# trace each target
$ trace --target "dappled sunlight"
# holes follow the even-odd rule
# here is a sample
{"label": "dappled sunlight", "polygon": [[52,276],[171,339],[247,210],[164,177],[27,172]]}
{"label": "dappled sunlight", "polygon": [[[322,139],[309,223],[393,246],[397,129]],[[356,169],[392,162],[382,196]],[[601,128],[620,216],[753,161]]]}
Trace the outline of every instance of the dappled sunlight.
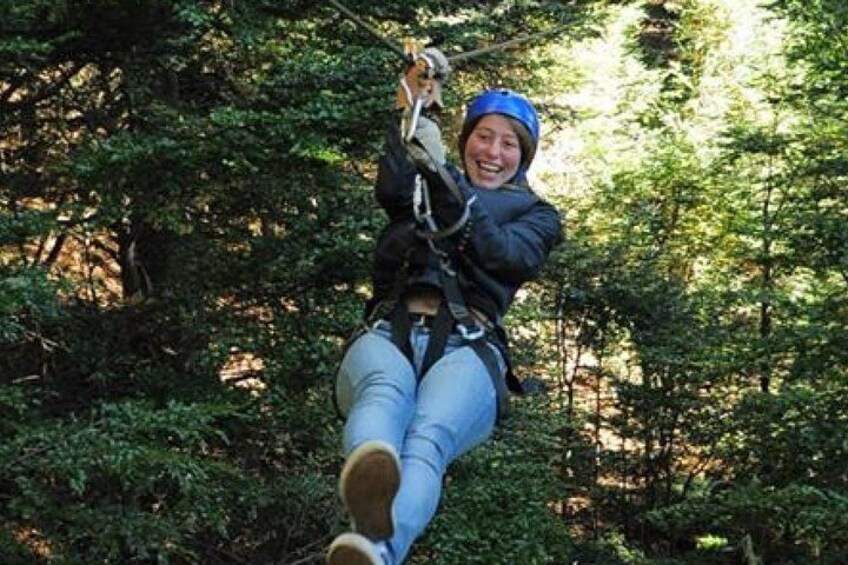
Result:
{"label": "dappled sunlight", "polygon": [[35,556],[41,559],[48,560],[52,560],[56,557],[51,543],[48,537],[44,535],[34,528],[22,529],[13,534],[15,541],[29,548]]}
{"label": "dappled sunlight", "polygon": [[235,348],[231,348],[227,359],[219,371],[219,378],[223,384],[249,390],[253,394],[257,395],[266,390],[267,385],[263,379],[265,364],[264,360],[249,352],[244,352]]}

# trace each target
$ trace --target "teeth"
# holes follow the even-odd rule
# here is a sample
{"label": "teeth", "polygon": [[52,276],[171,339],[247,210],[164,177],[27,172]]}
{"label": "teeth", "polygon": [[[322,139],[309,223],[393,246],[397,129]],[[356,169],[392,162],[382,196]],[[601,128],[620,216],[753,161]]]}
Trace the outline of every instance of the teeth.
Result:
{"label": "teeth", "polygon": [[478,163],[478,167],[483,170],[489,172],[493,173],[497,173],[501,171],[501,167],[494,165],[486,163]]}

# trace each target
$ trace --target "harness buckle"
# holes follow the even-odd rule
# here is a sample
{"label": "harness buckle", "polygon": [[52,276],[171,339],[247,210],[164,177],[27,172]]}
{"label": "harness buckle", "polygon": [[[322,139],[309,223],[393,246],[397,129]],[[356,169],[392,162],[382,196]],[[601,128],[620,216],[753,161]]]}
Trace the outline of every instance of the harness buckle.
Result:
{"label": "harness buckle", "polygon": [[486,335],[485,329],[479,325],[475,324],[471,326],[461,323],[456,324],[457,331],[462,335],[462,337],[468,341],[475,341],[482,338]]}
{"label": "harness buckle", "polygon": [[420,224],[424,224],[430,232],[438,232],[438,227],[433,216],[428,185],[425,179],[419,173],[415,177],[413,195],[413,211],[416,221]]}

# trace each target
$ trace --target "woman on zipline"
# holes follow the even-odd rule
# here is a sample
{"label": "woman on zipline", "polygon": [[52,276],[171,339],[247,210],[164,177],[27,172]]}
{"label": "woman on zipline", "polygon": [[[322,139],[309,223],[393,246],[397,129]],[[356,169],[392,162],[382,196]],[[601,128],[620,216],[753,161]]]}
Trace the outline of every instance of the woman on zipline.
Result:
{"label": "woman on zipline", "polygon": [[[508,403],[508,389],[519,393],[521,386],[511,371],[502,320],[521,284],[536,278],[562,233],[558,211],[530,190],[526,177],[540,138],[537,111],[527,98],[508,89],[493,89],[482,92],[469,103],[459,139],[459,150],[464,172],[446,162],[439,128],[428,112],[441,103],[438,89],[449,73],[449,63],[442,53],[430,47],[419,58],[432,73],[434,90],[420,115],[407,107],[404,125],[390,130],[375,186],[376,198],[390,218],[376,245],[372,297],[366,306],[366,326],[350,343],[340,365],[335,388],[336,404],[345,419],[343,444],[346,460],[340,476],[340,493],[354,530],[336,537],[326,554],[328,565],[378,565],[403,563],[413,542],[436,514],[446,467],[459,456],[488,439]],[[415,93],[421,67],[411,66],[401,93]]]}

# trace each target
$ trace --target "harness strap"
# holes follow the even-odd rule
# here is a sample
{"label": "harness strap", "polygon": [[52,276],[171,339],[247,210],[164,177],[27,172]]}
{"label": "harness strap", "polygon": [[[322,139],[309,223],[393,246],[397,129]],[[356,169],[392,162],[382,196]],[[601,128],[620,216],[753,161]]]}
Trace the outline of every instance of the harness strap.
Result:
{"label": "harness strap", "polygon": [[441,278],[443,286],[443,290],[449,311],[457,323],[457,329],[467,341],[474,341],[486,337],[486,328],[481,325],[473,316],[467,307],[459,285],[458,274],[456,271],[447,269],[447,265],[443,265],[441,271]]}
{"label": "harness strap", "polygon": [[486,367],[492,382],[495,391],[498,404],[497,417],[507,414],[509,392],[505,380],[500,375],[500,368],[495,353],[487,340],[483,339],[478,339],[468,344],[479,357]]}
{"label": "harness strap", "polygon": [[443,302],[440,306],[436,316],[422,365],[421,372],[421,376],[425,375],[437,360],[443,356],[449,336],[455,323],[455,322],[449,310]]}
{"label": "harness strap", "polygon": [[[495,391],[498,404],[497,409],[498,419],[507,413],[509,392],[505,379],[501,376],[501,368],[492,345],[498,338],[494,326],[486,327],[476,320],[467,306],[461,292],[456,272],[442,268],[442,288],[445,299],[440,305],[433,324],[418,379],[424,378],[432,366],[443,356],[449,337],[455,328],[483,363],[488,373]],[[410,361],[414,359],[410,341],[411,321],[405,300],[398,300],[391,314],[392,340]]]}
{"label": "harness strap", "polygon": [[410,342],[411,322],[406,302],[402,300],[397,302],[391,314],[391,335],[393,343],[397,346],[406,357],[411,360],[413,359],[413,351]]}
{"label": "harness strap", "polygon": [[[498,419],[507,413],[509,392],[504,378],[501,377],[501,368],[490,341],[494,336],[484,331],[480,336],[466,341],[484,365],[490,378],[495,391],[498,405]],[[455,320],[447,303],[443,301],[436,315],[418,378],[419,382],[424,378],[430,369],[444,354],[448,340],[454,327],[463,327]],[[405,301],[399,301],[391,315],[391,340],[412,363],[414,355],[410,341],[411,320]]]}
{"label": "harness strap", "polygon": [[490,344],[490,340],[496,339],[494,326],[486,327],[473,317],[465,302],[460,289],[457,272],[442,269],[442,280],[448,308],[457,322],[457,329],[484,364],[490,377],[495,391],[498,404],[498,419],[507,413],[509,395],[505,380],[502,376],[500,367],[495,353]]}

